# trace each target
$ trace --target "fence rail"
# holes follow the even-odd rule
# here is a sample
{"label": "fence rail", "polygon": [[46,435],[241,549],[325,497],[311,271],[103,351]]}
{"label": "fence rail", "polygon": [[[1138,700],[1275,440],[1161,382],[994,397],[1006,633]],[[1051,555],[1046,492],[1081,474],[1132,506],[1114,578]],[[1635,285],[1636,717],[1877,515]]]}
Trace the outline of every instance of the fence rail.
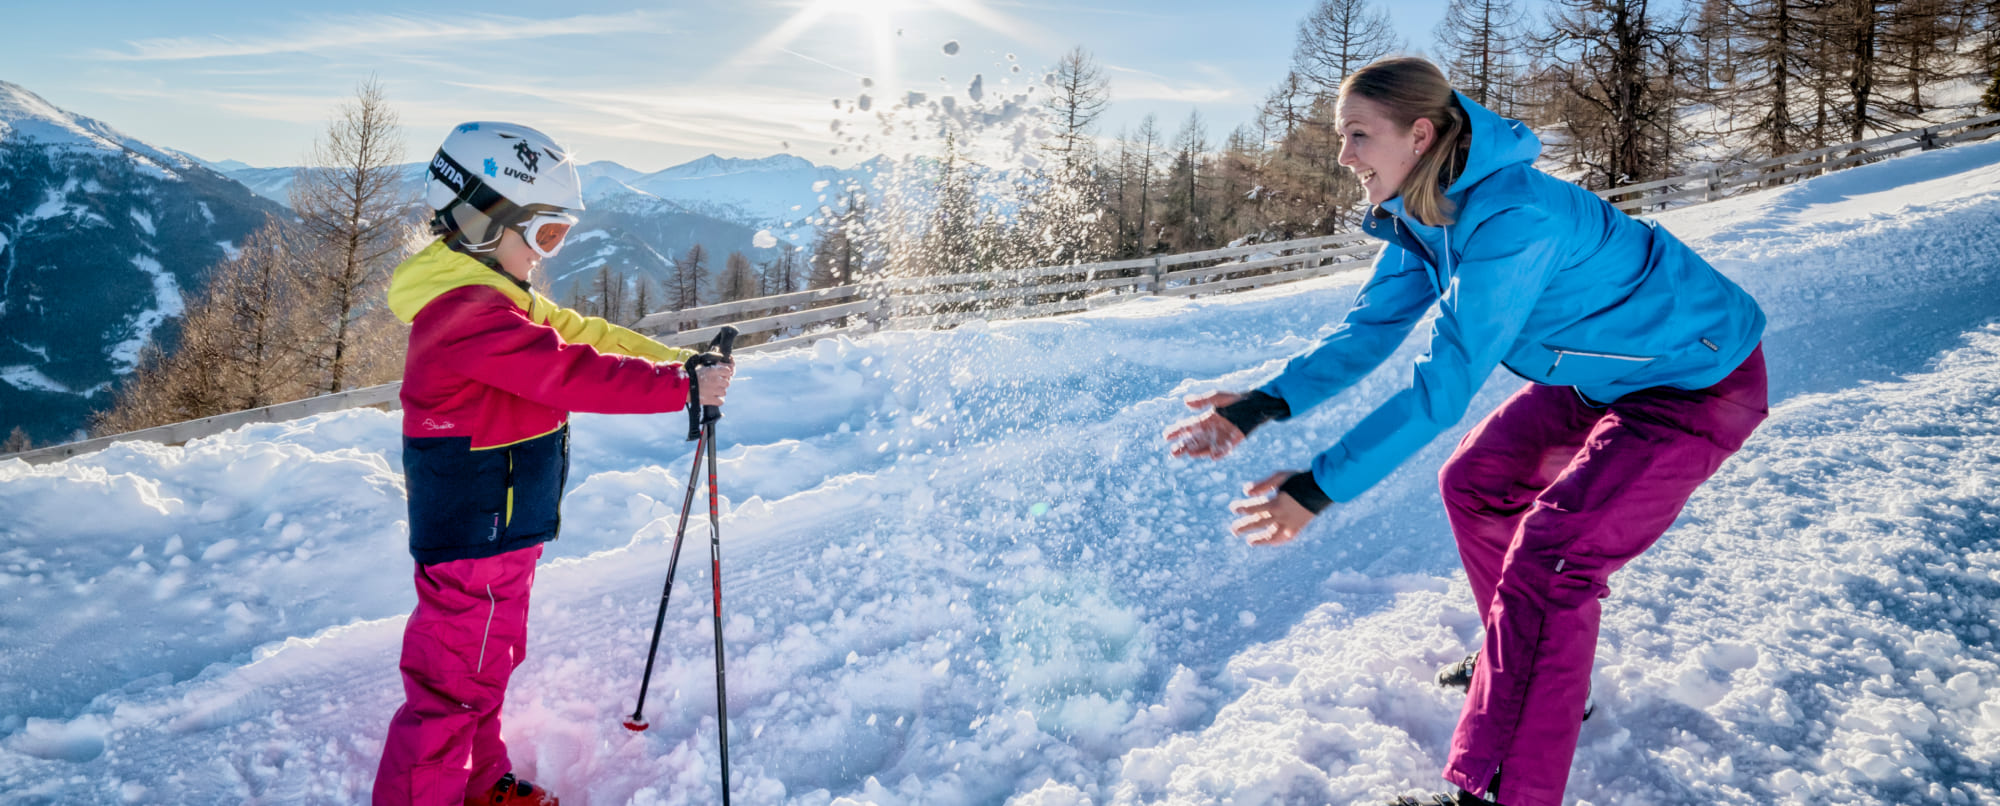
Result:
{"label": "fence rail", "polygon": [[1828,146],[1734,166],[1724,166],[1703,172],[1599,191],[1598,196],[1614,200],[1613,205],[1627,212],[1641,211],[1684,200],[1712,201],[1731,195],[1726,192],[1737,188],[1771,186],[1795,177],[1841,169],[1858,163],[1883,159],[1914,149],[1931,150],[2000,134],[2000,113],[1947,123],[1924,126],[1849,143]]}
{"label": "fence rail", "polygon": [[[976,319],[1033,317],[1088,310],[1143,296],[1189,296],[1229,292],[1329,275],[1354,268],[1380,248],[1359,232],[1098,263],[888,279],[646,315],[633,327],[671,346],[692,347],[707,343],[725,323],[746,334],[771,332],[779,337],[738,349],[746,353],[803,347],[821,338],[863,334],[891,327],[910,329],[947,327]],[[1596,192],[1627,213],[1665,207],[1672,202],[1701,203],[1727,197],[1732,189],[1776,185],[1794,177],[1830,171],[1916,149],[1931,150],[2000,134],[2000,114],[1992,114],[1686,175]],[[36,463],[65,460],[122,441],[143,440],[175,445],[259,422],[278,422],[321,413],[368,406],[398,406],[399,382],[1,456]]]}

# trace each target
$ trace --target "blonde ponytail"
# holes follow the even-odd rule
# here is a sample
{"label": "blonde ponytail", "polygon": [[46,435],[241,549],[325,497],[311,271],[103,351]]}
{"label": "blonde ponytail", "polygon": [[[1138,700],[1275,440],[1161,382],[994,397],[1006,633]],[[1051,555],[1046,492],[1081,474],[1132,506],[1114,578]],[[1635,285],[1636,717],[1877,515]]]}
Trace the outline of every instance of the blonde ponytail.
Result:
{"label": "blonde ponytail", "polygon": [[1415,57],[1398,57],[1375,61],[1349,75],[1340,88],[1341,97],[1363,97],[1383,107],[1394,121],[1407,130],[1417,119],[1428,119],[1437,135],[1398,188],[1406,210],[1421,222],[1432,227],[1454,223],[1455,207],[1444,194],[1445,187],[1455,175],[1454,162],[1462,170],[1463,156],[1469,144],[1469,124],[1441,70],[1428,60]]}

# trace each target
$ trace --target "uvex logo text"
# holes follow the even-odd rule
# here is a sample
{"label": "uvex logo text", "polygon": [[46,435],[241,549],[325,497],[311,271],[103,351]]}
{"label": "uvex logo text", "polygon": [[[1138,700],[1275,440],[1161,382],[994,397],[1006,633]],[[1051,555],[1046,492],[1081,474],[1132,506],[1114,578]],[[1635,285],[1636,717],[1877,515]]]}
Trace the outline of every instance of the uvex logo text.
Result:
{"label": "uvex logo text", "polygon": [[535,181],[536,177],[528,174],[509,166],[502,169],[503,173],[508,176],[515,178],[527,184],[532,185]]}

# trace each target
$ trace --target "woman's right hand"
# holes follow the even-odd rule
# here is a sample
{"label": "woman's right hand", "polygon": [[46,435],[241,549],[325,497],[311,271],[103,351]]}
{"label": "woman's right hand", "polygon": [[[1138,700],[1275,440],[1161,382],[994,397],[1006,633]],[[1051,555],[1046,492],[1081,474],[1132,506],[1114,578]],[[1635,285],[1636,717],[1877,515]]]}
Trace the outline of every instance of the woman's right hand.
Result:
{"label": "woman's right hand", "polygon": [[1189,396],[1183,400],[1191,408],[1204,411],[1197,416],[1179,422],[1168,428],[1163,435],[1170,444],[1170,454],[1175,457],[1186,457],[1220,459],[1228,455],[1245,437],[1244,433],[1228,420],[1216,413],[1215,409],[1241,400],[1245,395],[1233,392],[1212,392],[1207,394]]}

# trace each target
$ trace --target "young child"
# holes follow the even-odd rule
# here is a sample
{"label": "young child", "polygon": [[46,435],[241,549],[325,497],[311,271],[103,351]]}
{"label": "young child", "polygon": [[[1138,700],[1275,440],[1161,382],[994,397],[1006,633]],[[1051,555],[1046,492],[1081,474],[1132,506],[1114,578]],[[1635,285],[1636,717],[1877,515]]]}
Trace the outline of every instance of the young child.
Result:
{"label": "young child", "polygon": [[577,174],[567,152],[541,132],[515,124],[480,122],[458,126],[431,160],[428,193],[438,240],[396,268],[387,296],[392,310],[412,326],[401,396],[411,545],[418,602],[406,626],[401,662],[406,701],[391,721],[373,793],[374,804],[557,804],[548,791],[515,777],[500,734],[500,714],[510,673],[523,661],[530,590],[542,543],[557,537],[568,464],[568,412],[647,414],[684,410],[692,388],[684,365],[695,367],[699,404],[721,405],[734,369],[724,358],[668,348],[632,331],[557,306],[533,291],[528,280],[543,259],[554,256],[583,206]]}

